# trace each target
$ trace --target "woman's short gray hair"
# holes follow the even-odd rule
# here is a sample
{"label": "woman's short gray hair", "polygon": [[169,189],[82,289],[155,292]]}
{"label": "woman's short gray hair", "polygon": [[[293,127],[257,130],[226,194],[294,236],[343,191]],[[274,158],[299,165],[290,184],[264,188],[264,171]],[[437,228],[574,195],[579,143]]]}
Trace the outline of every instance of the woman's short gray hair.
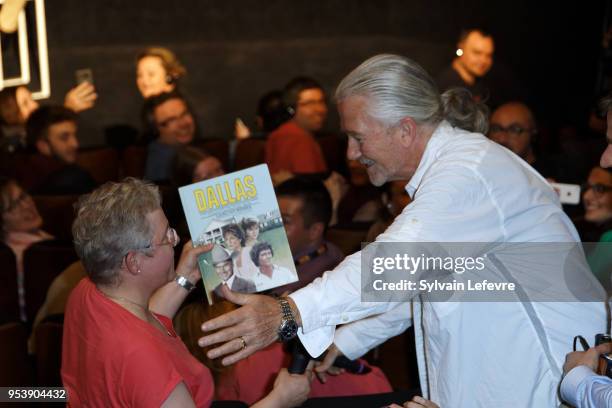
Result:
{"label": "woman's short gray hair", "polygon": [[419,124],[437,125],[441,120],[446,119],[454,126],[470,131],[486,133],[488,125],[488,110],[485,104],[474,102],[467,90],[460,88],[453,88],[441,95],[436,84],[429,74],[417,63],[405,57],[389,54],[380,54],[365,61],[345,77],[338,86],[335,97],[338,102],[350,96],[358,95],[369,98],[368,112],[372,117],[390,126],[394,125],[404,118],[409,117]]}
{"label": "woman's short gray hair", "polygon": [[120,183],[110,182],[103,185],[90,194],[82,196],[76,206],[77,215],[72,227],[72,231],[76,250],[91,280],[97,284],[113,285],[118,284],[118,271],[124,257],[130,250],[144,248],[151,244],[153,233],[150,223],[146,218],[147,214],[161,207],[161,200],[158,187],[144,181],[133,178],[127,178]]}

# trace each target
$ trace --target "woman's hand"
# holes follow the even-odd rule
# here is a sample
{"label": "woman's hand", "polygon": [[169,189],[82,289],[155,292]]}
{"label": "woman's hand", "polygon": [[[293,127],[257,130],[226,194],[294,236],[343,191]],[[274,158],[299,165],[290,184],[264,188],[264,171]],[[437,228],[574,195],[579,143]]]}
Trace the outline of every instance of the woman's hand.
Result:
{"label": "woman's hand", "polygon": [[343,355],[341,351],[337,348],[335,344],[332,344],[328,349],[324,359],[320,362],[316,362],[314,370],[319,380],[324,384],[327,380],[327,374],[338,375],[344,372],[346,370],[333,366],[333,364],[336,358]]}
{"label": "woman's hand", "polygon": [[88,82],[84,82],[73,88],[66,94],[64,104],[65,107],[70,109],[77,113],[91,108],[93,107],[98,96],[93,85]]}
{"label": "woman's hand", "polygon": [[273,389],[266,397],[252,406],[253,408],[264,407],[279,407],[288,408],[300,406],[307,398],[310,392],[310,384],[313,378],[313,362],[311,361],[303,374],[291,374],[284,368],[280,371],[276,378]]}
{"label": "woman's hand", "polygon": [[176,274],[183,276],[195,285],[202,277],[198,266],[198,256],[213,249],[214,244],[210,243],[196,247],[193,247],[192,241],[188,241],[183,247],[182,251],[176,270]]}

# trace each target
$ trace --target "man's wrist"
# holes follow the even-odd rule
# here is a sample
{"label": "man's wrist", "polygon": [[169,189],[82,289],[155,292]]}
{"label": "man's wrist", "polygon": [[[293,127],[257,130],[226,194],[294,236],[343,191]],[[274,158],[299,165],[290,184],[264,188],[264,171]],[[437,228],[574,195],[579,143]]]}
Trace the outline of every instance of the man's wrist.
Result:
{"label": "man's wrist", "polygon": [[287,301],[291,309],[296,323],[298,327],[302,327],[302,322],[299,310],[297,306],[291,297],[288,296],[284,298],[287,300]]}

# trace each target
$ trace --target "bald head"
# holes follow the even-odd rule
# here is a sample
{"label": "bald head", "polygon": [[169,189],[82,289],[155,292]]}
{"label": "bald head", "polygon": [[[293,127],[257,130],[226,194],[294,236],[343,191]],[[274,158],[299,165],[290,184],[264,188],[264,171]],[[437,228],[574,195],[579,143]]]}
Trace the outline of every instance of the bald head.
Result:
{"label": "bald head", "polygon": [[535,134],[536,129],[534,116],[530,109],[524,104],[519,102],[509,102],[501,106],[493,112],[490,119],[489,138],[498,143],[508,148],[525,160],[529,163],[535,162],[535,158],[531,144],[532,135]]}

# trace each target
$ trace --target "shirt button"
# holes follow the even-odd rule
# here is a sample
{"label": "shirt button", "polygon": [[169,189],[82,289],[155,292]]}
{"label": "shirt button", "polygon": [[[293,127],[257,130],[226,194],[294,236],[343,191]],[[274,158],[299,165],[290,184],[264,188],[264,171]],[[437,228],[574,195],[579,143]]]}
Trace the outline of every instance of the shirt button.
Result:
{"label": "shirt button", "polygon": [[343,322],[347,322],[349,320],[348,316],[344,315],[341,317],[341,319]]}

